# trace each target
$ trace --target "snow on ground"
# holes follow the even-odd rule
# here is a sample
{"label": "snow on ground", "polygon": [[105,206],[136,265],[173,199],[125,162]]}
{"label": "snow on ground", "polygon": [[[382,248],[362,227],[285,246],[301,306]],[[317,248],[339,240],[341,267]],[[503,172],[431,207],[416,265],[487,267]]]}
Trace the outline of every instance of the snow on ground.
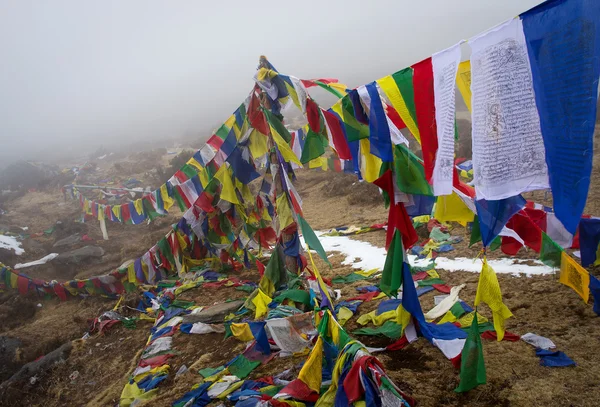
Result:
{"label": "snow on ground", "polygon": [[[386,249],[371,245],[370,243],[351,239],[346,236],[324,236],[324,232],[315,232],[326,252],[337,251],[347,256],[341,264],[350,265],[357,269],[368,270],[376,268],[382,269],[385,263]],[[528,260],[505,258],[507,259],[488,260],[488,264],[498,273],[511,274],[518,276],[522,273],[528,276],[537,275],[554,274],[554,269],[545,265],[538,260]],[[451,271],[463,271],[480,273],[483,260],[479,259],[459,258],[451,259],[444,257],[436,257],[436,268]],[[413,255],[407,255],[411,265],[422,266],[429,263],[430,259],[418,259]],[[521,264],[525,261],[536,265]]]}
{"label": "snow on ground", "polygon": [[0,235],[0,248],[8,250],[14,250],[14,251],[16,255],[20,255],[24,253],[24,249],[21,247],[21,243],[15,238],[17,237],[2,235]]}

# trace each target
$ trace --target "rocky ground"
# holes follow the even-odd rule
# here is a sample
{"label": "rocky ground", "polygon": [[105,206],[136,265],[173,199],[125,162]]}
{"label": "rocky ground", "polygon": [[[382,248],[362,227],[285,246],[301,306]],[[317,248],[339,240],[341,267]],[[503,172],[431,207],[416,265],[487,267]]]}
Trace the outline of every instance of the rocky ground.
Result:
{"label": "rocky ground", "polygon": [[[557,405],[594,406],[600,394],[596,388],[600,378],[600,357],[595,350],[600,344],[600,327],[590,304],[585,304],[571,289],[560,284],[554,276],[519,277],[499,275],[505,302],[515,315],[507,324],[507,329],[517,334],[534,332],[552,339],[559,349],[576,361],[577,367],[551,369],[540,366],[533,348],[523,342],[501,342],[483,341],[488,383],[462,396],[453,392],[458,383],[458,372],[440,351],[422,339],[400,351],[379,353],[378,356],[395,382],[423,406],[498,405],[532,406]],[[150,323],[138,321],[135,328],[116,325],[103,334],[80,340],[89,327],[88,321],[113,308],[116,301],[100,298],[88,298],[62,303],[55,299],[22,298],[12,293],[3,293],[0,299],[0,380],[6,380],[23,365],[74,341],[72,349],[62,356],[63,360],[42,375],[1,394],[0,405],[14,406],[115,405],[128,375],[135,367],[149,334]],[[41,278],[66,279],[104,273],[128,259],[140,254],[165,234],[172,219],[164,219],[150,225],[126,226],[109,224],[109,242],[102,241],[97,221],[84,224],[74,223],[80,211],[75,202],[63,202],[61,193],[30,194],[21,198],[9,212],[12,227],[30,225],[33,231],[43,231],[60,220],[65,226],[57,227],[52,235],[26,240],[24,258],[2,258],[9,264],[37,259],[54,250],[62,254],[88,246],[100,247],[105,253],[96,260],[92,257],[76,267],[55,265],[28,270],[29,274]],[[302,198],[305,217],[316,231],[349,225],[365,226],[386,221],[387,213],[376,186],[355,182],[353,176],[315,171],[301,171],[296,184]],[[227,361],[243,350],[243,343],[216,333],[205,335],[179,335],[174,338],[174,347],[182,353],[172,361],[171,370],[174,374],[183,365],[199,368],[213,366]],[[187,373],[176,377],[173,373],[150,405],[169,405],[198,382],[197,374]],[[196,288],[181,296],[201,306],[243,297],[247,294],[232,287],[223,287],[216,289]],[[467,284],[460,298],[473,305],[478,273],[450,272],[438,269],[441,278],[450,285]],[[352,271],[351,266],[341,264],[346,257],[332,252],[331,269],[318,259],[317,265],[326,278],[345,275]],[[302,360],[275,359],[252,373],[251,379],[278,373]],[[351,237],[382,248],[386,237],[382,230]],[[479,249],[459,245],[447,255],[474,257]],[[368,346],[385,346],[392,341],[386,338],[360,337]],[[341,290],[343,298],[357,293],[354,284],[340,284],[333,287]],[[420,297],[424,311],[433,307],[433,292]],[[258,281],[256,270],[245,270],[237,278]],[[377,302],[368,302],[361,305],[360,314],[376,309]],[[350,332],[357,327],[355,315],[345,326]],[[135,307],[136,297],[130,294],[125,300],[125,304]],[[92,242],[76,241],[73,235],[92,237]],[[53,245],[66,238],[73,241],[62,248]],[[451,234],[465,236],[464,229],[457,227]],[[37,252],[27,240],[39,241]],[[534,258],[535,253],[523,252],[520,256]],[[479,311],[485,316],[492,317],[486,307]],[[587,209],[595,214],[597,204],[593,203]]]}

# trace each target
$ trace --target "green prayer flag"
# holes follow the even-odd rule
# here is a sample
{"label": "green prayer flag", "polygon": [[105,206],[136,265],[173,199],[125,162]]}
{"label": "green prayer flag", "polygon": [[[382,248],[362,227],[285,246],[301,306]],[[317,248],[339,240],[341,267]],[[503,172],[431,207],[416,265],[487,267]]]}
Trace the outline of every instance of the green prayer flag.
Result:
{"label": "green prayer flag", "polygon": [[309,129],[306,137],[300,160],[303,164],[305,164],[312,160],[321,156],[325,153],[325,147],[323,141],[323,137],[313,131]]}
{"label": "green prayer flag", "polygon": [[224,370],[224,366],[218,366],[220,367],[212,368],[208,368],[200,369],[198,373],[205,378],[210,377],[218,373],[223,370]]}
{"label": "green prayer flag", "polygon": [[301,303],[307,306],[310,306],[311,301],[309,292],[304,290],[296,289],[289,289],[284,291],[272,300],[279,303],[280,303],[287,299],[292,301],[296,303]]}
{"label": "green prayer flag", "polygon": [[265,113],[268,122],[288,144],[291,140],[291,136],[289,132],[280,119],[274,114],[267,109],[262,109]]}
{"label": "green prayer flag", "polygon": [[439,278],[431,278],[427,279],[418,281],[418,286],[421,287],[427,286],[431,286],[435,284],[445,284],[445,282]]}
{"label": "green prayer flag", "polygon": [[342,120],[344,124],[346,131],[346,136],[350,142],[359,140],[363,138],[368,138],[370,131],[368,126],[359,122],[356,118],[354,114],[354,108],[350,97],[346,95],[342,99]]}
{"label": "green prayer flag", "polygon": [[198,170],[194,167],[186,163],[181,167],[180,171],[182,171],[187,177],[189,179],[193,177],[198,174]]}
{"label": "green prayer flag", "polygon": [[300,215],[298,215],[298,222],[304,238],[305,243],[307,244],[310,249],[315,250],[320,257],[328,264],[331,266],[326,253],[318,238],[306,220]]}
{"label": "green prayer flag", "polygon": [[355,273],[350,273],[350,274],[346,276],[341,276],[335,277],[330,281],[335,284],[339,284],[350,283],[362,280],[368,279],[370,277],[365,276]]}
{"label": "green prayer flag", "polygon": [[407,107],[408,111],[412,118],[415,123],[417,123],[415,102],[414,101],[413,73],[413,69],[409,67],[402,70],[392,74],[392,78],[393,78],[404,100]]}
{"label": "green prayer flag", "polygon": [[470,330],[461,354],[461,360],[460,381],[459,385],[454,392],[465,392],[487,382],[483,352],[477,316],[477,312],[475,312],[474,319]]}
{"label": "green prayer flag", "polygon": [[471,224],[471,233],[469,247],[473,246],[474,244],[479,242],[482,241],[481,231],[480,230],[480,226],[477,215],[475,215],[474,220]]}
{"label": "green prayer flag", "polygon": [[148,197],[143,197],[142,200],[144,211],[147,215],[151,222],[152,221],[158,217],[160,217],[160,215],[154,208],[151,202]]}
{"label": "green prayer flag", "polygon": [[396,183],[400,191],[410,194],[433,196],[433,191],[431,186],[427,181],[425,177],[424,168],[422,163],[415,154],[410,151],[405,145],[400,144],[395,146],[394,151],[394,163]]}
{"label": "green prayer flag", "polygon": [[560,268],[561,264],[561,260],[563,248],[551,239],[547,234],[542,231],[542,243],[540,253],[540,260],[549,267]]}
{"label": "green prayer flag", "polygon": [[265,272],[259,283],[259,287],[266,295],[271,296],[275,291],[279,289],[280,284],[287,278],[286,271],[280,253],[280,247],[277,245],[272,254],[266,267]]}
{"label": "green prayer flag", "polygon": [[226,139],[228,135],[230,130],[227,126],[227,125],[224,124],[216,131],[215,135],[221,139],[224,140]]}
{"label": "green prayer flag", "polygon": [[492,242],[490,245],[490,250],[493,251],[494,251],[501,247],[502,240],[501,236],[497,236]]}
{"label": "green prayer flag", "polygon": [[167,259],[169,263],[173,266],[175,265],[175,260],[173,255],[172,250],[166,238],[164,236],[157,244],[157,246],[163,256]]}
{"label": "green prayer flag", "polygon": [[402,326],[393,321],[386,321],[384,324],[378,327],[364,327],[353,331],[352,333],[356,335],[360,335],[377,336],[382,335],[387,337],[391,339],[399,339],[402,335]]}
{"label": "green prayer flag", "polygon": [[389,247],[379,287],[384,293],[390,297],[395,297],[402,282],[402,273],[404,265],[404,255],[405,255],[400,232],[397,229],[394,233],[393,239]]}
{"label": "green prayer flag", "polygon": [[243,355],[239,355],[228,367],[229,372],[233,375],[237,376],[238,378],[243,379],[247,377],[255,368],[261,364],[259,361],[253,362],[248,359]]}

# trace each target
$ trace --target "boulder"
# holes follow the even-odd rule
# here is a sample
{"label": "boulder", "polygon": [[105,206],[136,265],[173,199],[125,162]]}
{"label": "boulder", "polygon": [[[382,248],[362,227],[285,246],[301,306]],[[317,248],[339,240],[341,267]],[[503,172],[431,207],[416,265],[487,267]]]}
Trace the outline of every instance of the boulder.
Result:
{"label": "boulder", "polygon": [[39,359],[26,364],[16,373],[12,377],[1,384],[0,385],[0,390],[10,386],[14,384],[28,380],[37,375],[42,375],[51,368],[58,363],[63,362],[68,358],[72,349],[72,342],[68,342]]}
{"label": "boulder", "polygon": [[74,234],[59,240],[54,243],[53,247],[65,247],[72,246],[80,242],[81,240],[79,234]]}
{"label": "boulder", "polygon": [[208,307],[196,314],[190,314],[183,316],[183,323],[193,323],[200,322],[209,324],[214,323],[222,323],[228,314],[236,311],[244,304],[244,300],[234,300],[236,301],[227,302]]}
{"label": "boulder", "polygon": [[104,249],[98,246],[84,246],[84,247],[58,254],[60,255],[54,260],[62,263],[79,264],[85,262],[90,259],[96,258],[97,259],[102,257],[105,253]]}

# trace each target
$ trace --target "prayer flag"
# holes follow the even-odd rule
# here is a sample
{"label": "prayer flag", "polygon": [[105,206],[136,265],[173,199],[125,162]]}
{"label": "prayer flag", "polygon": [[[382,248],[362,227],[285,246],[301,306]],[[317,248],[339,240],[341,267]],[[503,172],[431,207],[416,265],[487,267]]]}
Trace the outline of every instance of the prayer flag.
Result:
{"label": "prayer flag", "polygon": [[413,82],[415,110],[421,141],[425,174],[427,181],[431,183],[435,164],[435,160],[438,147],[437,126],[435,112],[434,81],[432,62],[432,58],[426,58],[426,59],[412,66],[413,72]]}
{"label": "prayer flag", "polygon": [[[593,151],[593,142],[598,94],[598,84],[600,72],[600,2],[593,0],[546,1],[521,15],[528,60],[531,70],[534,93],[545,150],[545,160],[547,164],[556,215],[571,234],[575,233],[585,206],[591,178]],[[523,113],[520,109],[517,113],[522,121]],[[504,65],[503,70],[511,71]]]}
{"label": "prayer flag", "polygon": [[468,336],[463,348],[461,356],[460,382],[455,391],[459,393],[468,391],[478,386],[478,385],[487,383],[486,373],[481,340],[477,318],[477,313],[474,313],[474,321],[471,325]]}
{"label": "prayer flag", "polygon": [[496,275],[493,269],[488,264],[484,256],[484,258],[482,269],[479,280],[474,304],[476,307],[482,302],[486,303],[492,311],[494,327],[497,333],[498,341],[501,341],[504,335],[505,329],[505,320],[512,316],[511,312],[502,301],[502,296],[500,286]]}

